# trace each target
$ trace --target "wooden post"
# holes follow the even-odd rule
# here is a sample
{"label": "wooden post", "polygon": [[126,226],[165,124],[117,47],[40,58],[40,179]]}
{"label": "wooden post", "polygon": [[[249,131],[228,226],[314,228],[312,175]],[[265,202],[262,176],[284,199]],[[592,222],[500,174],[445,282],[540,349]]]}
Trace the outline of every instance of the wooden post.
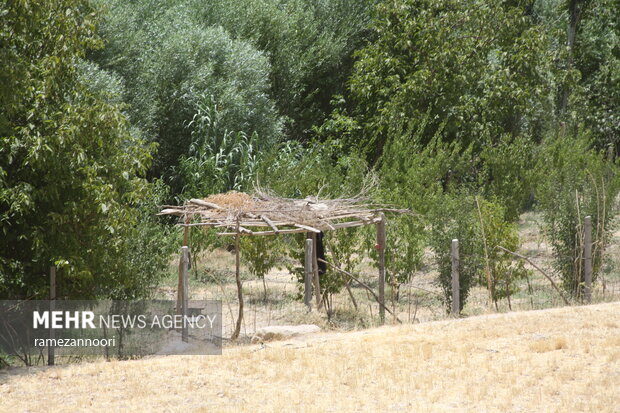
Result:
{"label": "wooden post", "polygon": [[[50,304],[49,302],[50,312],[55,311],[56,289],[56,267],[51,265],[50,270],[50,287],[49,296]],[[51,345],[48,348],[48,365],[52,367],[55,363],[55,347]],[[49,332],[50,344],[54,342],[55,336],[55,331],[50,325]]]}
{"label": "wooden post", "polygon": [[305,261],[304,284],[304,303],[308,307],[308,311],[312,311],[311,297],[312,299],[312,288],[313,270],[312,266],[313,256],[313,242],[311,238],[306,240],[305,245]]}
{"label": "wooden post", "polygon": [[377,224],[377,242],[378,256],[379,278],[379,299],[380,303],[379,310],[380,318],[382,325],[385,321],[385,246],[386,240],[385,217],[383,213],[379,213],[380,220]]}
{"label": "wooden post", "polygon": [[591,303],[592,281],[593,268],[592,267],[592,229],[591,216],[586,216],[584,220],[584,255],[585,287],[584,291],[585,299],[586,303]]}
{"label": "wooden post", "polygon": [[181,313],[183,317],[182,332],[182,341],[188,342],[188,329],[187,325],[188,307],[188,277],[189,255],[188,247],[183,245],[182,249],[181,264],[182,269],[181,273],[182,289],[182,309]]}
{"label": "wooden post", "polygon": [[[183,283],[182,279],[183,275],[182,255],[179,264],[178,288],[177,289],[177,303],[176,307],[177,309],[176,314],[181,315],[183,296]],[[184,230],[183,243],[183,247],[187,247],[189,244],[190,227],[185,225]],[[189,224],[190,222],[189,218],[186,218],[185,224]]]}
{"label": "wooden post", "polygon": [[238,221],[236,230],[237,232],[235,239],[236,266],[236,271],[235,276],[237,288],[238,297],[239,305],[239,311],[235,328],[230,340],[235,340],[239,337],[243,318],[244,303],[243,298],[242,285],[240,275],[240,228]]}
{"label": "wooden post", "polygon": [[317,251],[317,236],[315,232],[311,233],[312,247],[312,268],[314,276],[314,290],[316,301],[316,307],[319,311],[322,307],[322,298],[318,268]]}
{"label": "wooden post", "polygon": [[452,316],[459,318],[460,313],[460,293],[459,270],[460,259],[459,254],[459,243],[458,239],[452,239],[451,250],[452,272],[451,271],[452,282],[451,286],[452,290]]}

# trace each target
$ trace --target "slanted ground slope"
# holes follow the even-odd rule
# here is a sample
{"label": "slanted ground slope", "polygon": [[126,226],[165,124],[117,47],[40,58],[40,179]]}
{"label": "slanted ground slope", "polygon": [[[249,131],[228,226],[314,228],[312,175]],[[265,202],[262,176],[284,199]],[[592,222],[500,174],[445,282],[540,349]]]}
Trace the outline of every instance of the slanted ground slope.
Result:
{"label": "slanted ground slope", "polygon": [[368,411],[583,412],[620,412],[620,302],[588,306],[492,315],[403,326],[393,326],[348,333],[327,333],[308,336],[291,341],[225,349],[223,356],[171,356],[129,361],[98,362],[48,368],[16,369],[0,372],[0,412],[108,411],[261,412],[301,411],[316,412]]}

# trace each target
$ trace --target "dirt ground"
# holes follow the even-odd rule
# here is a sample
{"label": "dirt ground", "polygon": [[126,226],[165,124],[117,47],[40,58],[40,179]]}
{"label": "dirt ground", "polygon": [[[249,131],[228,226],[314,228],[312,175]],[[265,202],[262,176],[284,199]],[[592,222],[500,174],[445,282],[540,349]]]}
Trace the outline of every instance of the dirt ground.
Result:
{"label": "dirt ground", "polygon": [[18,368],[0,371],[0,412],[116,411],[253,412],[276,412],[289,411],[312,412],[420,411],[429,412],[620,412],[620,302],[597,305],[478,316],[464,319],[384,327],[354,332],[321,333],[288,341],[226,348],[222,356],[165,356],[132,361],[97,362],[53,367]]}

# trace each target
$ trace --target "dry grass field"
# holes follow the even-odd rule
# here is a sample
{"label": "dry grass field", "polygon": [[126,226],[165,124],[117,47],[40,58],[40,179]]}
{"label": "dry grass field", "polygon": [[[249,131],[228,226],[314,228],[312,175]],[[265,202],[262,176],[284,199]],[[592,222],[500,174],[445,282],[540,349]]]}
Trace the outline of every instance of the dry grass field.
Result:
{"label": "dry grass field", "polygon": [[606,303],[589,306],[487,315],[458,320],[447,320],[411,325],[391,326],[356,332],[324,333],[285,342],[226,348],[222,356],[171,356],[129,361],[98,362],[54,367],[18,368],[0,372],[0,412],[110,411],[261,412],[304,411],[311,412],[376,411],[463,412],[620,412],[620,303]]}

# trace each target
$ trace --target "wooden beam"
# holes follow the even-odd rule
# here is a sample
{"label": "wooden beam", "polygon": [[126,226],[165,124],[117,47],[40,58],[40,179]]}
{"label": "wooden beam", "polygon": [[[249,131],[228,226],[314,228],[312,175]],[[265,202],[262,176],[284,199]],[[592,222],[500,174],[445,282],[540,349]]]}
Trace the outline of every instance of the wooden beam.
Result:
{"label": "wooden beam", "polygon": [[190,203],[197,205],[214,209],[218,210],[222,210],[226,209],[214,203],[198,199],[190,199],[189,202]]}
{"label": "wooden beam", "polygon": [[336,230],[336,227],[335,227],[330,223],[327,221],[322,221],[322,224],[326,225],[330,230]]}
{"label": "wooden beam", "polygon": [[318,269],[317,246],[318,248],[317,241],[317,233],[310,233],[312,241],[312,267],[314,275],[314,290],[316,301],[317,310],[320,310],[322,307],[322,296]]}
{"label": "wooden beam", "polygon": [[299,224],[294,224],[295,227],[307,230],[308,231],[315,233],[319,233],[322,231],[320,230],[310,226]]}
{"label": "wooden beam", "polygon": [[183,316],[182,337],[182,341],[188,343],[188,327],[186,322],[188,314],[188,278],[189,256],[189,250],[187,246],[183,246],[181,259],[182,265],[182,304],[181,313]]}
{"label": "wooden beam", "polygon": [[277,226],[267,217],[263,215],[260,215],[259,217],[272,228],[275,233],[278,234],[279,232],[279,230]]}
{"label": "wooden beam", "polygon": [[[51,265],[50,270],[50,289],[49,294],[50,304],[49,302],[50,312],[52,312],[55,310],[56,290],[56,267]],[[48,365],[51,366],[55,364],[55,347],[51,344],[48,348]],[[54,342],[55,336],[55,330],[50,327],[49,332],[50,344]]]}
{"label": "wooden beam", "polygon": [[[242,233],[239,235],[245,236],[243,235],[250,236],[262,236],[269,235],[288,234],[301,233],[305,233],[308,231],[304,229],[280,229],[277,233],[273,231],[255,231],[250,234],[246,234]],[[235,236],[238,234],[234,232],[221,232],[216,235],[223,236]]]}
{"label": "wooden beam", "polygon": [[585,302],[589,304],[591,303],[592,291],[592,277],[593,273],[592,246],[592,229],[591,216],[586,216],[584,220],[584,280],[585,284],[584,293]]}
{"label": "wooden beam", "polygon": [[[177,311],[175,312],[179,315],[182,315],[183,287],[183,283],[182,279],[183,275],[183,256],[181,255],[179,262],[179,270],[177,290],[177,301],[176,305]],[[188,225],[185,225],[184,228],[183,242],[182,247],[187,247],[189,244],[190,229]],[[189,218],[186,218],[186,224],[189,224]]]}
{"label": "wooden beam", "polygon": [[160,211],[157,215],[174,215],[181,216],[185,213],[184,212],[183,210],[168,208],[169,209],[164,209]]}
{"label": "wooden beam", "polygon": [[[242,237],[244,235],[260,236],[269,235],[285,234],[304,233],[309,231],[306,225],[304,228],[292,229],[279,229],[277,233],[274,231],[256,231],[249,233],[241,233]],[[333,229],[335,230],[343,228],[347,228],[363,226],[374,224],[380,221],[380,219],[372,219],[374,220],[363,222],[365,221],[355,221],[338,224],[332,224]],[[220,232],[216,235],[223,236],[235,236],[238,234],[234,232]]]}

